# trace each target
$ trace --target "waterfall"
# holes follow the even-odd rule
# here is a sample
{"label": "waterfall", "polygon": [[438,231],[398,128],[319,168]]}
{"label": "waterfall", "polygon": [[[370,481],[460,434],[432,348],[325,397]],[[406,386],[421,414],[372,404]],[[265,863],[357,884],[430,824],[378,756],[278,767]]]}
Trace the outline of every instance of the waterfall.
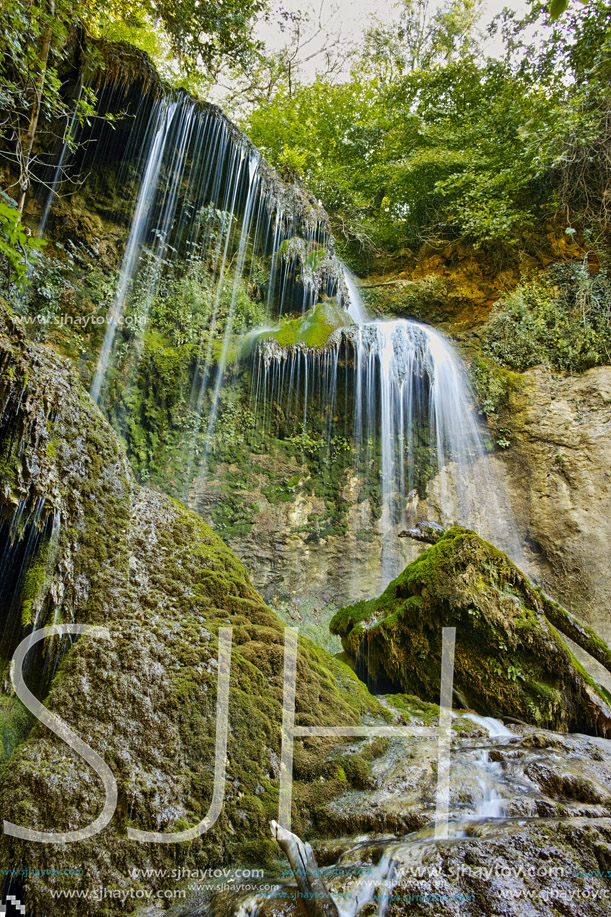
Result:
{"label": "waterfall", "polygon": [[98,400],[109,360],[118,325],[123,316],[127,292],[133,281],[136,267],[150,219],[163,156],[171,123],[176,107],[176,102],[167,107],[157,111],[152,132],[150,151],[137,202],[111,311],[107,318],[105,333],[91,389],[92,398]]}
{"label": "waterfall", "polygon": [[381,586],[385,585],[400,572],[405,562],[396,542],[399,529],[414,523],[425,501],[429,517],[444,525],[456,523],[476,528],[483,536],[516,555],[517,541],[503,487],[489,466],[483,438],[476,420],[469,387],[456,352],[443,335],[427,325],[409,319],[370,320],[353,278],[346,272],[346,326],[333,333],[322,350],[300,346],[282,348],[262,333],[257,355],[253,384],[255,417],[262,432],[269,435],[273,431],[272,411],[282,416],[284,427],[292,423],[294,436],[300,429],[304,439],[314,434],[329,444],[340,428],[337,407],[339,373],[344,383],[344,399],[349,406],[342,428],[351,434],[355,472],[364,484],[379,488],[380,504],[379,532],[382,539]]}
{"label": "waterfall", "polygon": [[[113,300],[109,307],[91,386],[92,395],[126,433],[136,399],[126,396],[113,417],[119,385],[126,389],[142,382],[140,370],[149,337],[157,332],[154,309],[176,278],[199,268],[205,276],[195,314],[197,321],[189,355],[188,388],[181,409],[184,418],[183,497],[193,479],[205,480],[218,417],[233,397],[232,383],[246,338],[252,329],[240,311],[244,299],[256,304],[263,327],[250,341],[251,403],[255,433],[301,443],[302,455],[324,465],[328,504],[338,497],[339,469],[350,469],[360,489],[361,514],[350,522],[349,538],[370,538],[373,522],[381,546],[380,582],[383,586],[404,567],[406,545],[397,539],[398,530],[422,517],[470,525],[505,549],[510,549],[510,516],[489,466],[460,361],[446,338],[426,325],[405,319],[371,321],[354,279],[337,259],[327,216],[321,205],[300,187],[282,182],[246,137],[216,109],[182,92],[125,100],[118,88],[106,87],[99,96],[101,109],[129,108],[131,117],[99,128],[86,142],[79,168],[96,169],[103,159],[115,157],[120,180],[132,193],[131,218]],[[315,326],[321,316],[332,332],[324,342],[282,345],[273,336],[283,322],[302,321],[305,330]],[[53,186],[72,168],[64,145]]]}
{"label": "waterfall", "polygon": [[361,295],[356,281],[354,277],[344,264],[342,265],[346,287],[348,295],[347,311],[353,320],[358,326],[366,323],[368,319],[367,311]]}
{"label": "waterfall", "polygon": [[[40,554],[58,535],[57,517],[53,514],[45,515],[45,498],[38,498],[32,508],[24,499],[15,507],[12,513],[0,519],[0,660],[11,658],[16,647],[28,634],[32,635],[37,628],[41,609],[33,584],[37,582],[37,572],[36,565],[41,563]],[[38,685],[44,683],[46,661],[43,648],[41,644],[26,658],[25,669]],[[28,577],[33,578],[28,589]]]}
{"label": "waterfall", "polygon": [[[251,237],[251,225],[254,207],[258,194],[260,181],[259,162],[259,156],[253,155],[248,159],[248,188],[241,229],[229,311],[224,331],[208,419],[204,451],[201,461],[201,467],[205,468],[207,449],[215,426],[219,396],[227,361],[227,357],[233,323],[236,302],[240,288],[240,284],[244,269],[247,247]],[[246,157],[242,150],[242,160]]]}
{"label": "waterfall", "polygon": [[79,84],[75,101],[74,111],[70,120],[67,124],[63,135],[62,144],[60,155],[49,185],[47,198],[37,229],[36,234],[38,238],[43,238],[51,208],[58,188],[62,180],[64,167],[68,158],[73,140],[78,119],[79,109],[79,104],[83,90]]}
{"label": "waterfall", "polygon": [[121,356],[126,368],[123,374],[125,383],[134,377],[142,353],[152,305],[166,280],[198,265],[207,267],[209,287],[205,321],[193,374],[190,410],[194,413],[194,427],[202,424],[208,438],[214,427],[218,399],[233,335],[236,302],[250,284],[258,263],[266,279],[258,297],[274,320],[286,312],[307,312],[322,295],[333,296],[344,281],[324,210],[305,190],[281,181],[249,141],[216,107],[199,102],[184,92],[139,99],[133,112],[117,88],[107,87],[100,93],[100,113],[126,105],[132,118],[120,120],[122,150],[112,132],[119,129],[103,123],[87,138],[82,127],[72,162],[69,147],[64,143],[41,221],[41,232],[47,222],[62,176],[85,169],[93,172],[108,158],[118,157],[118,181],[130,189],[135,177],[137,190],[113,301],[104,320],[105,329],[91,386],[91,395],[105,408],[109,373]]}

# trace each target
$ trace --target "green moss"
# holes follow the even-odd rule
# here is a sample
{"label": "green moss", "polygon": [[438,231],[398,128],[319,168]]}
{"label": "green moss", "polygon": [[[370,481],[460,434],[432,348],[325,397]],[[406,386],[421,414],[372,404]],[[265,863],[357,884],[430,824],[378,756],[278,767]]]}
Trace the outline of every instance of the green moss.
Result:
{"label": "green moss", "polygon": [[19,482],[20,464],[16,450],[11,450],[10,441],[7,437],[0,448],[0,481],[3,485],[8,486],[9,490],[15,491]]}
{"label": "green moss", "polygon": [[58,553],[58,542],[56,538],[50,538],[41,546],[36,554],[30,561],[24,580],[21,592],[21,622],[24,627],[30,627],[34,622],[34,608],[35,604],[41,605]]}
{"label": "green moss", "polygon": [[341,328],[348,327],[353,323],[344,308],[331,301],[319,303],[301,317],[294,319],[286,318],[276,330],[262,332],[258,335],[252,337],[248,343],[248,352],[252,351],[255,346],[265,340],[274,340],[282,347],[290,347],[299,345],[310,348],[320,349],[326,345],[332,333]]}
{"label": "green moss", "polygon": [[258,505],[238,494],[227,494],[220,497],[212,511],[212,522],[216,531],[221,537],[229,539],[236,538],[242,538],[248,535],[252,529],[255,517],[259,511]]}
{"label": "green moss", "polygon": [[378,598],[341,609],[331,622],[331,631],[341,636],[344,649],[358,671],[366,670],[366,676],[375,689],[390,682],[396,689],[432,701],[438,697],[441,667],[441,629],[456,626],[455,685],[473,708],[499,715],[511,715],[550,728],[589,731],[599,728],[600,718],[605,716],[586,689],[599,688],[572,656],[544,616],[540,594],[506,555],[468,530],[454,526],[404,570]]}
{"label": "green moss", "polygon": [[371,762],[367,761],[362,757],[357,755],[350,755],[343,758],[343,768],[349,783],[354,787],[358,789],[365,789],[370,788],[372,784],[371,773]]}
{"label": "green moss", "polygon": [[332,633],[346,637],[356,625],[376,620],[380,623],[390,616],[396,623],[396,616],[410,609],[417,611],[419,607],[419,598],[411,593],[410,587],[413,582],[430,580],[432,585],[435,579],[436,571],[452,561],[453,556],[461,540],[474,534],[468,530],[455,527],[449,530],[438,543],[424,552],[397,577],[378,598],[360,602],[340,609],[330,623]]}
{"label": "green moss", "polygon": [[478,354],[470,360],[470,376],[473,388],[480,406],[481,411],[486,417],[495,414],[508,405],[511,394],[522,387],[522,380],[519,374],[510,371],[491,359]]}
{"label": "green moss", "polygon": [[370,311],[378,314],[416,318],[434,325],[440,325],[451,321],[464,305],[460,295],[456,296],[447,280],[437,275],[433,274],[420,279],[409,281],[400,278],[391,286],[366,288],[362,289],[363,298]]}
{"label": "green moss", "polygon": [[296,489],[295,484],[291,485],[290,481],[284,482],[273,482],[261,488],[261,492],[268,500],[273,505],[286,502],[292,502],[295,498]]}
{"label": "green moss", "polygon": [[413,695],[399,694],[393,694],[391,695],[386,695],[386,699],[390,705],[402,714],[409,722],[414,719],[423,721],[427,725],[437,725],[440,713],[440,709],[437,704],[424,702],[419,698]]}
{"label": "green moss", "polygon": [[17,746],[26,739],[34,722],[33,718],[17,698],[4,695],[0,695],[0,773],[4,766],[11,758]]}

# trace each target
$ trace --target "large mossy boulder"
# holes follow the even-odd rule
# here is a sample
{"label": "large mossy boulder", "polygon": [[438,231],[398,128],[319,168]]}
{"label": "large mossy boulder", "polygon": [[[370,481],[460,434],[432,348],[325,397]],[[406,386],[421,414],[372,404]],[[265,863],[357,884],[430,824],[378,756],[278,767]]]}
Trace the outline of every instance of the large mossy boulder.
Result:
{"label": "large mossy boulder", "polygon": [[[470,706],[482,714],[513,717],[529,723],[561,731],[578,731],[611,737],[611,710],[603,689],[597,686],[575,659],[550,619],[558,626],[564,618],[571,621],[571,636],[578,636],[573,617],[559,614],[559,610],[503,553],[468,529],[453,527],[403,571],[377,599],[360,602],[340,610],[331,621],[331,631],[341,637],[344,649],[358,672],[374,691],[402,691],[432,702],[439,699],[443,627],[456,626],[454,686]],[[587,634],[599,657],[609,659],[608,650],[594,635]]]}
{"label": "large mossy boulder", "polygon": [[[187,864],[215,868],[233,861],[263,864],[278,851],[270,836],[269,821],[278,816],[285,631],[282,623],[260,598],[238,558],[197,516],[169,497],[138,487],[117,438],[64,360],[41,346],[28,343],[8,311],[0,308],[0,412],[3,433],[0,474],[0,553],[14,577],[1,583],[0,632],[7,640],[0,655],[0,809],[5,820],[39,831],[65,831],[86,827],[102,812],[104,785],[85,762],[39,722],[29,719],[10,690],[8,665],[16,643],[34,627],[71,621],[107,627],[110,640],[86,633],[75,640],[50,638],[41,656],[34,655],[25,675],[49,707],[107,762],[118,783],[118,805],[112,821],[99,835],[79,843],[28,843],[4,834],[0,839],[0,868],[25,871],[11,886],[32,913],[64,917],[124,912],[94,895],[102,887],[129,891],[158,881],[134,879],[131,869],[155,866],[164,870]],[[300,639],[297,666],[296,723],[302,726],[358,724],[364,715],[388,716],[348,667],[308,641]],[[215,761],[218,629],[233,627],[226,784],[222,812],[210,831],[188,844],[145,844],[126,839],[127,827],[172,833],[198,824],[210,807]],[[346,789],[346,777],[339,773],[337,739],[297,739],[294,747],[294,828],[305,835],[316,830],[325,804]],[[76,886],[91,899],[57,899],[57,893]],[[73,874],[84,863],[88,866],[80,879]]]}

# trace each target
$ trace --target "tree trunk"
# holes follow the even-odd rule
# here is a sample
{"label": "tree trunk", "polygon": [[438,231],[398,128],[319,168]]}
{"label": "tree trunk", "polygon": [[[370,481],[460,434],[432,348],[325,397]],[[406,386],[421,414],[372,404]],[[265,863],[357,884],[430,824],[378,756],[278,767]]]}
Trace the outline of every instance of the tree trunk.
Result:
{"label": "tree trunk", "polygon": [[38,78],[27,132],[24,143],[20,181],[21,191],[18,207],[20,213],[22,213],[25,205],[26,196],[30,185],[30,178],[29,167],[38,124],[51,44],[52,32],[52,23],[55,13],[55,0],[49,0],[49,20],[43,36],[40,59],[40,72]]}
{"label": "tree trunk", "polygon": [[276,821],[271,821],[271,827],[272,835],[286,855],[297,882],[303,902],[310,917],[339,917],[338,909],[325,886],[322,880],[311,846],[301,841],[299,837],[286,829],[282,828]]}
{"label": "tree trunk", "polygon": [[564,608],[546,596],[542,595],[545,617],[557,630],[572,640],[601,664],[605,669],[611,673],[611,650],[603,640],[588,626],[582,623]]}

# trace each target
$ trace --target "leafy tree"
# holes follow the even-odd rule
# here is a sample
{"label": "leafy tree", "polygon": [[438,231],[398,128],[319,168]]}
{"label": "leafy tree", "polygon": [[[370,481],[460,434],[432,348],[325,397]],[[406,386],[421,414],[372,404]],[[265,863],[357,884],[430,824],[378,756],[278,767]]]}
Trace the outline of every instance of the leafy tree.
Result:
{"label": "leafy tree", "polygon": [[333,82],[341,79],[349,71],[349,64],[354,54],[354,42],[343,40],[341,28],[335,21],[336,7],[326,11],[324,0],[315,15],[307,10],[289,12],[281,8],[276,12],[275,25],[278,34],[283,36],[283,46],[270,50],[263,43],[247,49],[238,60],[230,59],[215,79],[223,91],[222,108],[234,118],[243,118],[257,108],[268,103],[282,92],[289,98],[304,84],[304,73],[315,70],[318,80]]}
{"label": "leafy tree", "polygon": [[442,6],[432,8],[429,0],[403,0],[398,4],[399,12],[398,22],[389,24],[377,23],[366,32],[362,58],[362,64],[384,76],[388,80],[419,70],[428,70],[453,60],[467,59],[473,57],[479,49],[481,37],[477,27],[482,11],[482,0],[449,0]]}
{"label": "leafy tree", "polygon": [[345,239],[355,256],[379,251],[396,252],[429,239],[464,236],[477,243],[512,245],[519,235],[541,217],[543,208],[549,205],[549,190],[544,179],[550,164],[546,155],[534,162],[531,143],[525,143],[522,130],[546,123],[550,95],[531,88],[499,61],[483,65],[473,62],[453,63],[426,71],[412,71],[388,84],[377,77],[366,79],[355,75],[348,84],[332,85],[320,80],[289,97],[284,93],[252,115],[247,126],[253,139],[281,169],[293,165],[300,176],[319,195],[331,213],[337,234]]}
{"label": "leafy tree", "polygon": [[60,72],[67,59],[67,29],[65,24],[69,11],[65,0],[44,0],[32,3],[27,0],[7,0],[4,27],[0,36],[0,156],[9,163],[12,180],[5,189],[17,197],[19,213],[23,210],[34,172],[52,161],[57,143],[64,134],[70,144],[73,140],[67,128],[72,122],[76,107],[80,123],[93,112],[93,93],[84,89],[77,101],[63,98]]}
{"label": "leafy tree", "polygon": [[[549,5],[549,12],[552,19],[557,19],[568,9],[570,0],[550,0]],[[589,0],[579,0],[583,3],[587,3]]]}
{"label": "leafy tree", "polygon": [[[558,190],[559,208],[565,215],[568,226],[574,223],[600,239],[611,229],[611,5],[610,0],[590,0],[586,3],[574,3],[556,22],[550,19],[547,4],[533,0],[529,13],[522,19],[506,13],[502,18],[502,27],[508,49],[508,62],[527,82],[539,84],[550,97],[550,118],[543,128],[529,132],[533,154],[538,156],[543,149],[554,164],[554,182]],[[521,36],[534,27],[538,29],[536,42],[528,49]]]}
{"label": "leafy tree", "polygon": [[[507,11],[499,22],[508,46],[505,60],[486,60],[480,51],[473,5],[457,0],[434,15],[434,28],[426,26],[426,0],[405,0],[403,7],[404,30],[376,29],[367,35],[362,58],[347,83],[337,85],[321,79],[292,93],[280,92],[249,116],[247,128],[277,166],[297,173],[324,201],[352,260],[364,268],[374,253],[398,254],[427,240],[467,239],[476,245],[494,246],[501,256],[525,246],[532,231],[554,219],[565,220],[568,233],[574,234],[575,225],[605,233],[611,210],[610,108],[611,64],[611,7],[608,0],[592,0],[587,7],[578,4],[554,25],[544,4],[537,2],[522,20]],[[528,37],[537,23],[539,30],[534,39]]]}
{"label": "leafy tree", "polygon": [[542,50],[542,57],[548,67],[564,75],[566,84],[566,110],[560,168],[560,200],[569,221],[575,222],[600,234],[607,234],[611,228],[611,4],[606,0],[591,0],[586,4],[577,3],[569,9],[555,26]]}
{"label": "leafy tree", "polygon": [[172,54],[182,62],[189,74],[195,74],[199,67],[215,69],[223,58],[238,60],[246,59],[258,45],[251,37],[255,20],[266,12],[269,0],[110,0],[106,3],[96,0],[80,0],[82,6],[78,12],[88,29],[95,34],[102,34],[120,22],[129,28],[138,27],[145,35],[162,31],[168,41]]}

